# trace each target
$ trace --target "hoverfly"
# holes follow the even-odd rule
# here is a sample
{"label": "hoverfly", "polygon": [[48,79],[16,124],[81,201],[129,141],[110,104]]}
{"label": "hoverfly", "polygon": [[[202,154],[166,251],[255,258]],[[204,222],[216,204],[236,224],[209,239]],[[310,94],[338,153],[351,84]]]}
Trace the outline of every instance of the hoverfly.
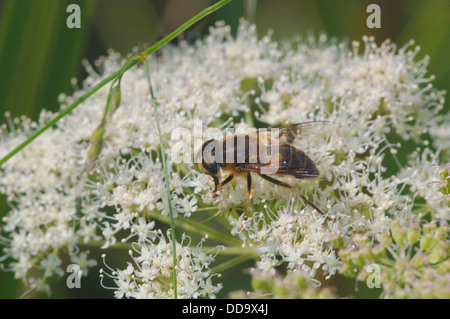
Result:
{"label": "hoverfly", "polygon": [[[267,181],[272,183],[295,191],[304,202],[322,214],[324,213],[293,186],[270,176],[287,176],[299,179],[319,178],[319,171],[313,159],[305,152],[292,144],[296,137],[320,130],[330,123],[326,121],[319,122],[305,122],[274,129],[260,130],[246,134],[232,135],[220,140],[213,139],[203,142],[200,153],[202,157],[199,166],[202,172],[212,177],[215,185],[212,197],[218,197],[217,193],[224,186],[233,180],[235,176],[246,176],[247,182],[247,199],[243,213],[244,220],[252,191],[252,174],[256,174]],[[221,169],[230,173],[221,183],[218,177]],[[273,130],[276,134],[274,137]]]}

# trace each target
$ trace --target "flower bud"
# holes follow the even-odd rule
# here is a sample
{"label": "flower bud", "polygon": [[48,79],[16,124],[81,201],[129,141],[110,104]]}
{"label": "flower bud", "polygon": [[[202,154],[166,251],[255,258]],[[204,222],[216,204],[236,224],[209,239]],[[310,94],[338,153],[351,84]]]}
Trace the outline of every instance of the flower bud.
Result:
{"label": "flower bud", "polygon": [[354,242],[356,246],[361,247],[368,243],[369,239],[367,234],[358,234],[360,233],[353,235],[353,242]]}
{"label": "flower bud", "polygon": [[435,294],[438,299],[447,300],[445,299],[450,299],[450,287],[449,285],[442,282],[438,282],[435,288]]}
{"label": "flower bud", "polygon": [[420,268],[427,264],[428,264],[428,257],[423,253],[425,252],[418,250],[411,260],[411,264],[416,268]]}
{"label": "flower bud", "polygon": [[351,249],[347,247],[343,248],[338,250],[340,251],[338,253],[342,260],[348,260],[349,257],[351,252]]}
{"label": "flower bud", "polygon": [[424,234],[420,240],[420,248],[426,251],[431,252],[432,250],[438,242],[438,241],[434,236],[432,233],[426,233],[425,236]]}
{"label": "flower bud", "polygon": [[336,247],[342,247],[344,244],[344,240],[343,242],[342,234],[338,231],[337,231],[330,233],[328,236],[328,238],[333,246]]}
{"label": "flower bud", "polygon": [[273,289],[275,277],[270,277],[262,275],[257,274],[252,276],[251,285],[253,289],[253,290],[272,291]]}
{"label": "flower bud", "polygon": [[372,248],[372,252],[375,257],[380,258],[385,258],[386,256],[386,251],[385,247],[381,244],[377,244]]}
{"label": "flower bud", "polygon": [[436,228],[436,224],[432,222],[428,222],[430,223],[427,223],[422,226],[423,234],[425,234],[429,233],[435,229]]}
{"label": "flower bud", "polygon": [[447,238],[448,230],[445,226],[436,228],[435,234],[435,238],[438,240],[445,239]]}
{"label": "flower bud", "polygon": [[361,267],[365,265],[367,260],[367,258],[369,251],[364,247],[362,247],[358,249],[351,252],[349,257],[353,264],[358,266]]}
{"label": "flower bud", "polygon": [[388,247],[392,245],[392,238],[389,233],[385,231],[386,232],[381,233],[380,239],[379,240],[381,244],[385,247]]}
{"label": "flower bud", "polygon": [[92,167],[97,159],[103,147],[103,137],[105,130],[105,126],[101,124],[95,129],[91,137],[91,144],[89,149],[87,153],[87,156],[85,164],[85,170],[90,171]]}
{"label": "flower bud", "polygon": [[400,223],[396,221],[393,221],[390,226],[392,235],[397,245],[402,246],[403,246],[406,244],[407,240],[407,236],[406,229],[400,225]]}
{"label": "flower bud", "polygon": [[450,273],[450,259],[447,259],[438,265],[436,269],[441,274],[446,274]]}
{"label": "flower bud", "polygon": [[275,296],[280,297],[284,297],[288,295],[289,293],[288,287],[286,285],[283,281],[284,280],[276,280],[274,283],[273,288],[272,290]]}
{"label": "flower bud", "polygon": [[297,289],[301,289],[299,290],[305,289],[307,288],[309,281],[310,283],[310,278],[308,278],[305,274],[301,273],[294,272],[294,273],[288,275],[288,279],[292,280],[292,281],[296,282],[297,286]]}
{"label": "flower bud", "polygon": [[342,263],[339,269],[339,273],[347,277],[354,278],[355,278],[357,273],[354,266],[348,263]]}
{"label": "flower bud", "polygon": [[448,245],[447,245],[442,241],[440,241],[433,249],[430,254],[429,259],[430,263],[434,264],[437,263],[438,263],[446,259],[448,255]]}
{"label": "flower bud", "polygon": [[418,224],[417,223],[413,223],[407,231],[407,237],[408,241],[412,244],[416,242],[419,239],[420,235],[420,229]]}
{"label": "flower bud", "polygon": [[450,164],[446,164],[447,169],[444,168],[439,174],[442,181],[440,188],[439,188],[442,193],[447,196],[450,195],[450,182],[449,184],[450,176]]}

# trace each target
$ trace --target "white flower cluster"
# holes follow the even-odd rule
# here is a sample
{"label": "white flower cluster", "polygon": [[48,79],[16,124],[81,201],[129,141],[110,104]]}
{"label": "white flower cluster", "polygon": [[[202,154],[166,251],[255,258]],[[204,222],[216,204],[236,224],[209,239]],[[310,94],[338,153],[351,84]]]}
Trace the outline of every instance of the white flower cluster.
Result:
{"label": "white flower cluster", "polygon": [[[182,41],[179,45],[163,49],[161,55],[149,57],[153,88],[158,101],[159,121],[168,146],[170,185],[175,217],[189,219],[203,211],[233,211],[227,218],[217,217],[227,222],[230,230],[225,236],[238,235],[246,249],[253,247],[257,257],[256,267],[265,272],[285,263],[289,273],[301,273],[314,285],[318,271],[328,278],[338,272],[355,277],[367,262],[383,263],[374,257],[387,234],[393,236],[393,223],[405,229],[426,219],[446,230],[449,217],[449,202],[441,200],[438,165],[448,160],[450,135],[448,117],[439,115],[444,105],[444,94],[431,86],[432,77],[426,77],[427,57],[415,62],[418,49],[409,49],[411,42],[399,49],[387,40],[378,46],[372,38],[364,37],[363,44],[354,41],[350,46],[322,35],[278,44],[267,35],[258,40],[254,26],[241,21],[236,37],[232,36],[229,27],[219,23],[204,40],[191,44]],[[160,156],[160,144],[143,67],[135,67],[126,72],[121,82],[121,104],[105,127],[103,146],[88,179],[81,178],[92,134],[100,121],[108,92],[106,88],[100,90],[52,128],[1,167],[0,191],[7,196],[11,211],[2,220],[1,240],[6,247],[0,260],[24,282],[35,285],[54,274],[61,275],[63,253],[77,259],[93,242],[105,249],[118,242],[130,244],[132,263],[124,270],[110,270],[116,284],[116,297],[142,297],[161,298],[173,296],[173,287],[156,282],[155,278],[168,278],[172,272],[171,246],[150,216],[168,216],[168,205]],[[194,132],[194,121],[199,121],[203,128],[249,128],[328,120],[331,125],[296,141],[296,145],[308,152],[318,166],[323,178],[303,181],[282,179],[293,184],[326,215],[321,214],[302,202],[292,190],[276,186],[255,176],[251,204],[245,221],[236,214],[246,201],[245,182],[238,177],[234,183],[225,186],[216,200],[211,197],[212,180],[198,172],[191,160],[180,163],[176,150],[172,132],[181,127]],[[195,249],[177,242],[180,277],[178,281],[180,297],[215,297],[222,284],[213,285],[209,267],[215,257],[203,255],[201,245]],[[0,156],[4,156],[53,115],[43,111],[39,123],[8,118],[0,133]],[[125,61],[112,52],[96,64],[100,71],[87,64],[89,76],[74,97],[61,96],[62,105],[70,104],[101,79],[119,69]],[[394,263],[405,251],[418,254],[422,248],[413,242],[395,246],[385,247]],[[400,163],[395,154],[402,153],[402,141],[413,141],[418,149]],[[445,256],[435,263],[425,262],[421,267],[434,269],[449,257]],[[193,150],[198,141],[188,138],[183,141]],[[439,234],[440,245],[448,245],[448,238]],[[43,270],[40,278],[32,269]],[[440,276],[442,269],[433,278],[443,280]],[[85,267],[92,266],[94,262],[84,262]]]}
{"label": "white flower cluster", "polygon": [[[108,267],[110,273],[101,270],[102,286],[105,275],[113,279],[116,286],[112,287],[103,286],[106,288],[115,290],[115,298],[160,299],[174,298],[174,289],[171,279],[173,275],[173,257],[172,246],[170,242],[166,240],[160,230],[157,234],[158,240],[153,242],[152,245],[145,245],[137,248],[130,251],[130,255],[133,260],[134,264],[129,262],[127,268],[123,270],[114,270]],[[191,249],[189,244],[183,245],[186,238],[183,234],[183,240],[179,245],[177,242],[177,284],[181,287],[177,292],[179,298],[215,298],[215,294],[222,288],[222,284],[212,285],[212,276],[210,276],[208,268],[210,263],[214,260],[215,257],[203,251],[202,240],[195,248]]]}

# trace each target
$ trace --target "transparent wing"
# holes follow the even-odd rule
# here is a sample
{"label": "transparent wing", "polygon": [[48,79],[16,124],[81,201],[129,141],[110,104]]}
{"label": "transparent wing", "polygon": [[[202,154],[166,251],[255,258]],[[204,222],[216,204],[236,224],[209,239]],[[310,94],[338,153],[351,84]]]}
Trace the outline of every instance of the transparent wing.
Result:
{"label": "transparent wing", "polygon": [[264,138],[266,136],[273,139],[278,139],[282,142],[293,144],[298,144],[307,145],[325,140],[332,134],[334,126],[334,122],[330,121],[309,121],[311,122],[306,122],[289,125],[281,127],[277,127],[264,129],[260,129],[254,133]]}

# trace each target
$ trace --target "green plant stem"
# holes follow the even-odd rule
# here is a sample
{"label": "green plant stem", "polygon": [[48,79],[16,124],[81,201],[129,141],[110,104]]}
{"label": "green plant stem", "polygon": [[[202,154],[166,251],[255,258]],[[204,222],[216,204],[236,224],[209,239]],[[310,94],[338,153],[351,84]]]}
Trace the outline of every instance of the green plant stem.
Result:
{"label": "green plant stem", "polygon": [[19,297],[18,299],[24,299],[30,294],[35,291],[36,291],[36,287],[33,287],[31,288],[26,291],[20,296]]}
{"label": "green plant stem", "polygon": [[[219,248],[217,254],[225,256],[232,255],[240,255],[242,254],[247,255],[251,254],[254,258],[258,256],[254,248],[250,247],[243,247],[241,245],[237,246],[203,246],[202,249],[205,252],[216,250]],[[90,247],[101,248],[105,243],[105,241],[89,241],[88,243],[84,243],[81,239],[77,244],[77,246],[89,248]],[[116,242],[115,244],[108,247],[109,249],[126,250],[133,250],[133,244],[129,243]]]}
{"label": "green plant stem", "polygon": [[213,210],[218,211],[218,207],[214,206],[210,207],[205,207],[197,208],[196,212],[202,212],[204,211],[209,212]]}
{"label": "green plant stem", "polygon": [[[256,258],[259,256],[256,252],[254,248],[250,247],[244,247],[240,246],[222,246],[222,250],[220,248],[217,254],[220,255],[224,256],[233,255],[251,255],[252,258]],[[203,246],[202,249],[205,252],[211,251],[218,248],[216,247],[218,246]]]}
{"label": "green plant stem", "polygon": [[[102,247],[105,243],[105,241],[89,241],[88,243],[84,243],[83,240],[79,240],[77,244],[77,246],[84,247],[93,247],[98,248]],[[108,249],[129,250],[132,250],[133,248],[132,244],[130,243],[117,242],[112,245],[108,246]]]}
{"label": "green plant stem", "polygon": [[150,93],[154,112],[155,120],[160,141],[161,153],[163,167],[165,178],[165,183],[167,196],[170,221],[173,255],[173,279],[174,295],[174,299],[177,299],[177,258],[176,249],[175,226],[174,221],[171,195],[168,170],[163,137],[158,116],[157,106],[157,102],[152,87],[149,67],[147,59],[143,60],[145,66],[147,78],[148,80]]}
{"label": "green plant stem", "polygon": [[[211,238],[216,239],[224,243],[234,246],[243,244],[239,239],[225,234],[221,232],[209,227],[187,218],[178,217],[175,221],[175,226],[184,229],[184,230],[198,233],[202,235],[207,235]],[[170,220],[168,217],[164,216],[157,212],[149,211],[145,211],[146,215],[154,219],[167,224],[170,224]]]}
{"label": "green plant stem", "polygon": [[215,267],[210,270],[210,274],[218,273],[242,263],[250,259],[254,259],[257,255],[253,254],[243,254],[239,256],[238,256],[223,263]]}
{"label": "green plant stem", "polygon": [[194,24],[231,1],[232,0],[220,0],[215,4],[207,8],[188,20],[164,38],[149,48],[138,54],[133,58],[128,60],[122,68],[110,75],[88,90],[72,104],[62,111],[50,121],[2,158],[0,160],[0,167],[8,160],[23,149],[45,131],[57,123],[58,121],[69,113],[89,97],[100,89],[106,84],[120,76],[136,64],[141,61],[142,55],[147,56],[155,52]]}

